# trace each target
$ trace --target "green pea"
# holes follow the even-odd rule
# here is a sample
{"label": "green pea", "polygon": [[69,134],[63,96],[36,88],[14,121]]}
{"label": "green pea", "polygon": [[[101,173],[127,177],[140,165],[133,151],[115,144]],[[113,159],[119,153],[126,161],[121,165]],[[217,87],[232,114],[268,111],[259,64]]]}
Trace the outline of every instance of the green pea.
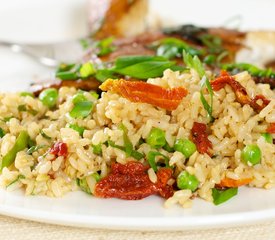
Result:
{"label": "green pea", "polygon": [[80,92],[76,94],[75,94],[72,99],[73,104],[76,104],[80,102],[87,101],[87,98],[82,94],[84,93]]}
{"label": "green pea", "polygon": [[92,112],[93,108],[93,103],[88,101],[84,101],[82,102],[78,102],[70,112],[71,113],[69,113],[72,118],[84,118],[86,117]]}
{"label": "green pea", "polygon": [[241,158],[243,162],[249,165],[255,165],[259,163],[260,163],[261,159],[261,151],[259,147],[257,145],[251,144],[252,145],[248,145],[242,150],[241,154]]}
{"label": "green pea", "polygon": [[178,175],[177,180],[177,185],[179,189],[191,189],[189,190],[194,191],[198,188],[199,184],[199,180],[195,177],[197,176],[192,175],[186,171],[183,171]]}
{"label": "green pea", "polygon": [[101,155],[102,153],[102,148],[101,144],[96,144],[98,145],[92,145],[93,151],[94,154]]}
{"label": "green pea", "polygon": [[166,144],[165,133],[164,131],[158,128],[153,128],[150,132],[147,138],[146,137],[146,142],[153,148],[160,148],[164,146]]}
{"label": "green pea", "polygon": [[53,88],[49,88],[45,90],[40,93],[39,98],[45,106],[46,106],[50,108],[54,107],[56,105],[58,98],[58,91],[55,89]]}
{"label": "green pea", "polygon": [[196,145],[191,141],[187,139],[179,139],[177,140],[176,140],[174,148],[176,151],[180,152],[187,158],[189,158],[196,150]]}
{"label": "green pea", "polygon": [[273,143],[273,139],[271,134],[269,133],[264,133],[263,132],[262,137],[264,137],[265,141],[268,143],[272,144]]}

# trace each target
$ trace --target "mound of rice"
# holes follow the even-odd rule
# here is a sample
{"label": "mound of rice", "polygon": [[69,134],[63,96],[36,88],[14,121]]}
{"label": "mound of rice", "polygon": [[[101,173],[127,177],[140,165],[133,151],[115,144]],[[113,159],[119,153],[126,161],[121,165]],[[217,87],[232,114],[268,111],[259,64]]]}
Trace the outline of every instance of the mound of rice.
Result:
{"label": "mound of rice", "polygon": [[[122,150],[102,144],[108,140],[112,140],[116,145],[123,145],[123,132],[118,127],[122,122],[128,130],[128,136],[136,150],[146,155],[152,149],[146,142],[141,144],[139,139],[145,139],[154,126],[165,131],[166,141],[172,146],[177,138],[190,138],[190,131],[194,122],[208,123],[207,114],[200,100],[200,79],[196,72],[182,73],[166,70],[162,78],[149,79],[148,82],[167,88],[184,86],[189,92],[177,109],[171,112],[145,103],[134,103],[111,92],[104,92],[98,101],[88,92],[84,93],[87,99],[96,102],[92,114],[83,119],[73,119],[68,113],[73,108],[72,97],[77,93],[77,89],[64,87],[59,90],[58,107],[50,111],[39,99],[12,93],[0,95],[0,118],[6,121],[0,121],[0,127],[7,133],[0,139],[0,155],[1,159],[12,147],[18,134],[25,129],[35,144],[43,147],[29,155],[26,149],[17,153],[14,164],[9,167],[3,169],[0,179],[1,185],[9,190],[21,188],[25,190],[26,195],[45,195],[53,197],[60,197],[68,192],[78,190],[77,179],[86,178],[90,193],[94,192],[96,181],[90,174],[100,171],[101,177],[107,176],[112,161],[124,164],[134,159],[128,157]],[[235,94],[229,86],[214,93],[213,115],[215,120],[211,127],[211,133],[208,138],[213,144],[214,157],[195,152],[187,161],[182,153],[178,152],[169,153],[163,149],[158,150],[169,158],[171,166],[175,167],[175,175],[184,170],[196,176],[200,183],[198,190],[194,194],[189,190],[178,190],[165,204],[168,208],[171,204],[179,203],[185,207],[190,206],[190,199],[197,196],[208,201],[212,201],[212,189],[225,177],[235,179],[252,178],[251,187],[259,187],[269,189],[275,186],[275,149],[274,144],[267,143],[261,134],[265,132],[269,124],[275,121],[275,92],[270,89],[269,85],[255,83],[247,72],[242,72],[234,78],[245,87],[250,97],[260,93],[272,101],[258,114],[248,105],[241,106],[236,100]],[[241,150],[247,144],[257,144],[262,152],[261,163],[254,166],[249,166],[241,161]],[[69,153],[67,157],[60,156],[56,158],[48,151],[55,141],[61,141],[67,144]],[[85,128],[82,138],[77,131],[69,127],[71,123]],[[36,116],[27,111],[22,112],[18,110],[19,105],[24,105],[37,112]],[[92,145],[102,145],[102,154],[94,154]],[[148,172],[151,181],[156,182],[156,174],[150,168]],[[43,137],[41,130],[49,137]],[[139,161],[146,163],[146,158]]]}

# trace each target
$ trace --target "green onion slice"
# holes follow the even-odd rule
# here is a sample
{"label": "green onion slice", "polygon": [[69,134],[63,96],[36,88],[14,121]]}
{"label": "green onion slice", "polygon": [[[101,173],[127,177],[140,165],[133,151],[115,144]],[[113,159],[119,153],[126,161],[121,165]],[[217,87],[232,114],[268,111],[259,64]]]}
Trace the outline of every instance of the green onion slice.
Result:
{"label": "green onion slice", "polygon": [[221,204],[227,201],[236,195],[237,195],[238,191],[238,188],[229,188],[225,190],[219,190],[215,188],[213,188],[212,191],[212,195],[214,204],[217,205]]}

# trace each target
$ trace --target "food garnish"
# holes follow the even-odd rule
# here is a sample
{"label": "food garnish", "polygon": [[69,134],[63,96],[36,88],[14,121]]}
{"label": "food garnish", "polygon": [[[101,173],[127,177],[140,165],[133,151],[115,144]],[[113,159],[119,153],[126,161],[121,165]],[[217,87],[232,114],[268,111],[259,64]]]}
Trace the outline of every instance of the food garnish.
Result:
{"label": "food garnish", "polygon": [[139,102],[151,104],[155,106],[163,108],[171,111],[176,109],[180,103],[183,97],[187,96],[187,91],[184,87],[180,87],[168,89],[163,88],[159,86],[139,81],[129,81],[122,79],[118,80],[108,79],[99,88],[104,91],[109,91],[117,93],[133,102]]}

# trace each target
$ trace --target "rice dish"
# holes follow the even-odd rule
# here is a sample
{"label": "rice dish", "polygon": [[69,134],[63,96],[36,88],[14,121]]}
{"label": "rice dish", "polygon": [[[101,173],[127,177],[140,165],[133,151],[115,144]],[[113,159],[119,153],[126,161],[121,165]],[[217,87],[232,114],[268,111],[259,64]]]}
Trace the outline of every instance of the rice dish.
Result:
{"label": "rice dish", "polygon": [[[63,87],[58,90],[58,99],[56,107],[51,109],[44,105],[40,99],[18,93],[1,93],[0,98],[0,127],[5,133],[0,141],[0,154],[2,159],[12,149],[20,132],[27,131],[29,138],[34,144],[31,152],[30,145],[17,153],[14,161],[10,166],[3,168],[0,178],[1,186],[10,191],[21,188],[28,195],[44,195],[52,197],[60,197],[71,191],[75,191],[83,187],[82,180],[85,179],[85,191],[94,195],[97,181],[96,173],[101,179],[109,175],[112,162],[123,164],[134,161],[148,165],[147,157],[152,148],[146,140],[152,129],[157,128],[165,131],[165,140],[171,147],[177,139],[190,139],[192,126],[196,122],[210,125],[208,138],[213,146],[213,154],[195,152],[188,158],[178,150],[170,152],[161,147],[157,151],[169,159],[169,166],[173,168],[173,177],[166,183],[171,186],[176,184],[177,177],[183,170],[195,176],[199,183],[195,191],[188,189],[177,189],[172,197],[168,198],[165,203],[166,208],[178,202],[184,207],[190,207],[194,196],[213,202],[213,190],[225,177],[234,180],[250,179],[248,186],[269,189],[275,186],[275,148],[273,143],[267,142],[262,135],[270,125],[275,122],[275,93],[268,84],[256,84],[247,72],[242,72],[236,75],[235,79],[245,88],[251,97],[261,94],[271,101],[257,114],[249,104],[241,105],[236,99],[236,95],[230,86],[226,85],[223,89],[214,92],[213,101],[213,112],[214,122],[209,124],[209,119],[200,98],[200,78],[196,70],[181,73],[167,69],[161,78],[150,78],[147,82],[167,89],[183,86],[188,90],[187,96],[183,98],[176,110],[169,111],[147,103],[133,102],[111,91],[103,92],[99,99],[89,92],[81,91],[86,100],[92,103],[91,113],[81,118],[74,118],[69,114],[74,107],[73,98],[80,91],[74,88]],[[254,165],[246,164],[242,159],[242,149],[246,146],[252,144],[257,145],[261,152],[260,163]],[[115,146],[124,146],[123,132],[120,127],[121,123],[127,130],[127,135],[135,150],[143,155],[140,161],[128,156],[126,152]],[[52,153],[53,145],[58,142],[66,143],[67,149],[66,155]],[[147,172],[151,182],[156,184],[158,176],[151,165]],[[77,126],[83,129],[82,135],[71,126]],[[163,159],[156,157],[156,164],[160,167]],[[94,146],[100,146],[100,151],[96,152]],[[210,99],[209,93],[205,92],[205,98]],[[109,140],[113,144],[106,144]]]}

